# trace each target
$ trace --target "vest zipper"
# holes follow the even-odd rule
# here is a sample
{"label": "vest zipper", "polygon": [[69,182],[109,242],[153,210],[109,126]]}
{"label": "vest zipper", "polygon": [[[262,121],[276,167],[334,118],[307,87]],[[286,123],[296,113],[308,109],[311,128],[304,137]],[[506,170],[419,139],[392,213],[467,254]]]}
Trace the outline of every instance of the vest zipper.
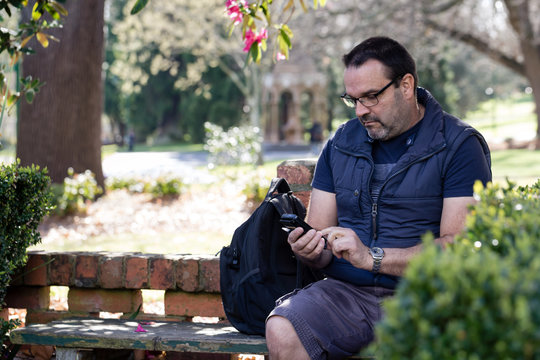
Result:
{"label": "vest zipper", "polygon": [[372,220],[372,226],[373,238],[372,243],[374,243],[377,239],[378,234],[377,233],[377,219],[378,209],[378,205],[377,203],[373,203],[372,206],[371,214]]}
{"label": "vest zipper", "polygon": [[[371,214],[372,220],[372,228],[373,232],[371,244],[370,248],[371,247],[375,246],[378,236],[377,222],[378,218],[378,204],[380,196],[382,193],[383,189],[388,182],[394,177],[405,171],[410,167],[415,164],[424,160],[431,157],[437,153],[443,150],[446,146],[445,144],[438,149],[422,157],[415,160],[415,161],[411,162],[402,168],[398,171],[392,174],[387,178],[383,184],[380,189],[379,195],[376,199],[372,204]],[[371,176],[370,181],[371,183]]]}
{"label": "vest zipper", "polygon": [[[370,247],[374,247],[378,237],[378,230],[377,226],[378,214],[378,204],[380,196],[385,186],[392,178],[405,171],[410,167],[415,164],[424,160],[431,157],[446,148],[446,144],[443,144],[441,147],[428,154],[409,163],[398,171],[390,175],[385,181],[381,187],[379,194],[375,200],[376,201],[372,201],[371,213],[372,227],[372,240],[370,243]],[[336,145],[334,145],[337,150],[349,155],[361,158],[364,158],[370,162],[371,166],[370,175],[368,179],[368,185],[367,190],[371,189],[371,180],[374,170],[374,164],[373,160],[369,157],[363,154],[347,151],[349,150],[342,149]],[[359,202],[361,201],[359,198]]]}

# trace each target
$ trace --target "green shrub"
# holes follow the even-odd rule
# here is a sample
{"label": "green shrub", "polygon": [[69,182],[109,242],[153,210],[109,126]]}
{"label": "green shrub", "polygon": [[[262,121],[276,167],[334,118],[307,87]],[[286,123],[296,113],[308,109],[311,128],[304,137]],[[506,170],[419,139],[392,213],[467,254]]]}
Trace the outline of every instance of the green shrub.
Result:
{"label": "green shrub", "polygon": [[133,177],[127,178],[113,177],[109,177],[105,179],[106,190],[115,190],[126,189],[130,192],[137,193],[142,193],[144,190],[144,183],[141,179],[137,179]]}
{"label": "green shrub", "polygon": [[474,207],[467,221],[467,227],[463,234],[456,238],[455,243],[443,250],[426,237],[424,251],[412,260],[399,286],[395,296],[384,303],[385,317],[376,328],[376,342],[369,350],[379,358],[393,359],[540,359],[540,241],[540,200],[539,195],[540,181],[531,187],[516,188],[511,182],[504,188],[490,185],[487,190],[475,185],[475,195],[480,202]]}
{"label": "green shrub", "polygon": [[153,198],[157,198],[176,197],[181,194],[183,185],[183,181],[179,178],[172,176],[163,175],[157,178],[151,180],[145,184],[144,191],[147,193],[151,194]]}
{"label": "green shrub", "polygon": [[128,178],[106,178],[106,185],[107,189],[112,190],[126,189],[130,192],[135,193],[146,193],[151,194],[153,198],[157,199],[169,197],[177,197],[182,194],[185,185],[182,179],[171,175],[162,175],[156,178],[138,178],[134,177]]}
{"label": "green shrub", "polygon": [[[13,273],[15,269],[24,265],[27,259],[26,250],[29,246],[39,243],[41,239],[38,230],[38,225],[50,209],[50,194],[48,190],[50,182],[46,169],[40,170],[37,166],[27,167],[20,167],[21,162],[17,161],[9,165],[0,165],[0,308],[3,307],[5,295]],[[2,319],[0,330],[0,340],[4,340],[7,332],[18,325],[18,321],[6,322]]]}
{"label": "green shrub", "polygon": [[259,128],[250,126],[233,127],[226,131],[221,127],[211,123],[205,122],[206,141],[205,148],[210,154],[209,159],[209,163],[215,165],[255,164],[259,162],[261,153],[261,146],[262,140]]}
{"label": "green shrub", "polygon": [[475,184],[475,196],[478,201],[467,220],[466,232],[458,240],[478,250],[487,249],[494,251],[502,255],[506,255],[510,252],[532,241],[540,238],[540,200],[540,180],[532,186],[518,187],[513,183],[508,181],[506,187],[492,186],[483,189],[480,183]]}
{"label": "green shrub", "polygon": [[88,202],[95,200],[96,196],[100,195],[103,191],[101,187],[97,183],[95,176],[89,169],[82,173],[75,174],[73,168],[68,168],[68,175],[64,180],[62,185],[53,184],[52,189],[51,189],[54,196],[55,213],[58,215],[63,216],[71,214],[82,213],[86,212]]}

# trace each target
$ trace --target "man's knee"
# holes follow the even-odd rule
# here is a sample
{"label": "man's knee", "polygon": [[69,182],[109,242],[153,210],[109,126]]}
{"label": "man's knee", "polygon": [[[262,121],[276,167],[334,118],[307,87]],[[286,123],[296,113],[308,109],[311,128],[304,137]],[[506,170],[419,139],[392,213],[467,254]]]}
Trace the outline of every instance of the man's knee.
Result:
{"label": "man's knee", "polygon": [[293,326],[288,319],[281,316],[271,316],[266,323],[266,337],[268,343],[269,337],[272,342],[276,341],[277,342],[290,338],[290,335],[297,334]]}
{"label": "man's knee", "polygon": [[309,358],[293,326],[289,320],[281,316],[271,316],[266,323],[266,340],[271,358],[276,359],[286,358],[295,354],[295,359]]}

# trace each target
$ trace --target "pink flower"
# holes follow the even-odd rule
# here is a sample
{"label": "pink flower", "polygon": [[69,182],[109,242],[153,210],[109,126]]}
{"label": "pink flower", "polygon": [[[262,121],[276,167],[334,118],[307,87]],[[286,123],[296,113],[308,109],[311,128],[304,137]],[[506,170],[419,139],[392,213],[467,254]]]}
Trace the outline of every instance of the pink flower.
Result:
{"label": "pink flower", "polygon": [[285,60],[286,58],[286,56],[280,52],[279,51],[276,55],[276,60],[278,61]]}
{"label": "pink flower", "polygon": [[138,324],[137,328],[136,328],[135,332],[146,332],[148,331],[144,329],[141,325],[142,324]]}
{"label": "pink flower", "polygon": [[226,2],[226,6],[227,12],[229,16],[233,21],[235,26],[241,23],[243,19],[243,14],[242,10],[243,8],[247,8],[248,4],[245,0],[227,0]]}
{"label": "pink flower", "polygon": [[246,31],[246,32],[244,40],[245,44],[243,51],[247,53],[250,49],[253,43],[256,42],[259,44],[263,41],[261,40],[267,39],[268,36],[266,27],[265,29],[264,27],[260,32],[256,33],[253,32],[251,28]]}

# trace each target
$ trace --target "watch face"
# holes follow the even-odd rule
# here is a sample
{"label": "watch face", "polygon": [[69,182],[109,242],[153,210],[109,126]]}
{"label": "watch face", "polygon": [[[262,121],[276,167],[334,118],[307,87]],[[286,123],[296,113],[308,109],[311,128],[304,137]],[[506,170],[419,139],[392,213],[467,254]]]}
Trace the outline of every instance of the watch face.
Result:
{"label": "watch face", "polygon": [[378,247],[374,247],[370,249],[370,251],[373,257],[380,258],[382,258],[384,256],[384,252],[382,248]]}

